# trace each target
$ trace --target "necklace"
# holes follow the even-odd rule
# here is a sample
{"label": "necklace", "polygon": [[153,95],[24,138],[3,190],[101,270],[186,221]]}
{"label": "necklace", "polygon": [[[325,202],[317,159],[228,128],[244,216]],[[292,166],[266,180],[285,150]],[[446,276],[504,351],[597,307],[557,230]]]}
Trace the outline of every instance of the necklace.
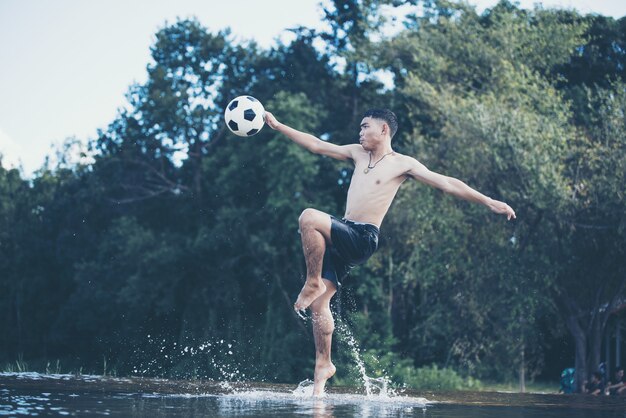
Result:
{"label": "necklace", "polygon": [[369,171],[375,168],[377,164],[381,161],[388,155],[393,153],[395,151],[390,151],[392,152],[387,153],[381,157],[378,161],[376,161],[372,167],[371,163],[371,159],[372,155],[370,151],[369,156],[369,160],[367,168],[366,168],[362,171],[366,174],[370,172]]}

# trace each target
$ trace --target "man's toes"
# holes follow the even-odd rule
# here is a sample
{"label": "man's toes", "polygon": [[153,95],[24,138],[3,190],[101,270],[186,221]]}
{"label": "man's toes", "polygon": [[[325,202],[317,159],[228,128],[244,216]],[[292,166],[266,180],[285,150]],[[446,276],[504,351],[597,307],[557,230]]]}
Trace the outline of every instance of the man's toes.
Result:
{"label": "man's toes", "polygon": [[306,312],[305,310],[297,309],[295,309],[296,314],[301,318],[301,319],[306,320],[308,319],[305,314]]}

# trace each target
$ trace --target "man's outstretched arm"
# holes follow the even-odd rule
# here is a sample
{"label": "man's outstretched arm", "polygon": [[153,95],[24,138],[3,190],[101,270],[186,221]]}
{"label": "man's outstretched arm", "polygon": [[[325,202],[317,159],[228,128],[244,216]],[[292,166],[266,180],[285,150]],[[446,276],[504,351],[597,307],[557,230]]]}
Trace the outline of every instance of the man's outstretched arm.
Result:
{"label": "man's outstretched arm", "polygon": [[299,145],[316,154],[325,155],[332,158],[340,160],[346,160],[353,159],[352,153],[357,144],[341,146],[324,141],[310,134],[299,131],[284,124],[277,121],[273,114],[265,111],[265,122],[271,128],[280,132]]}
{"label": "man's outstretched arm", "polygon": [[445,192],[459,198],[469,201],[482,204],[486,206],[495,213],[506,215],[508,220],[516,218],[515,212],[510,206],[503,202],[492,199],[473,189],[461,181],[455,178],[442,175],[431,171],[415,159],[410,158],[409,169],[406,174],[411,177],[421,182],[440,189]]}

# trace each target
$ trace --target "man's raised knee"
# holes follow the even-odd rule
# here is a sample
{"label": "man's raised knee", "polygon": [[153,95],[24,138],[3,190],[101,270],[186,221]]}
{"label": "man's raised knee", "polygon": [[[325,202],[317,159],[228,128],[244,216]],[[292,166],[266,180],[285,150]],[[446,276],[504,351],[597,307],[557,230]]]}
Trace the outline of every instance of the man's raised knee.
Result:
{"label": "man's raised knee", "polygon": [[303,210],[299,218],[299,221],[300,225],[310,222],[314,217],[315,215],[315,210],[311,208],[308,208]]}
{"label": "man's raised knee", "polygon": [[311,208],[306,208],[301,214],[299,218],[299,223],[301,228],[304,227],[315,227],[316,222],[318,221],[319,215],[319,211]]}
{"label": "man's raised knee", "polygon": [[315,230],[320,232],[324,237],[327,242],[331,242],[331,221],[329,215],[316,209],[308,208],[301,213],[299,220],[299,231],[301,232]]}

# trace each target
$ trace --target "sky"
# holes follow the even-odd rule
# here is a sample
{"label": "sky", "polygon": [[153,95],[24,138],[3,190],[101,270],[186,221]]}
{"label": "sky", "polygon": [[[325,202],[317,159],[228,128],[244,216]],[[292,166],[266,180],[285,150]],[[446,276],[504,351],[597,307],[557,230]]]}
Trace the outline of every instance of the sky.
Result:
{"label": "sky", "polygon": [[[229,27],[237,40],[255,39],[263,48],[275,45],[278,39],[289,41],[289,33],[286,29],[298,26],[321,27],[322,13],[319,0],[175,0],[0,0],[0,152],[3,166],[21,168],[24,176],[29,177],[41,167],[45,159],[68,138],[77,138],[83,143],[96,137],[98,129],[105,129],[115,117],[118,109],[126,104],[125,94],[131,84],[146,81],[146,67],[150,62],[150,47],[158,30],[179,18],[195,17],[212,32]],[[520,0],[519,6],[531,9],[536,2],[546,7],[574,8],[582,13],[596,13],[617,18],[626,15],[626,0]],[[497,0],[470,0],[479,12],[496,4]]]}

